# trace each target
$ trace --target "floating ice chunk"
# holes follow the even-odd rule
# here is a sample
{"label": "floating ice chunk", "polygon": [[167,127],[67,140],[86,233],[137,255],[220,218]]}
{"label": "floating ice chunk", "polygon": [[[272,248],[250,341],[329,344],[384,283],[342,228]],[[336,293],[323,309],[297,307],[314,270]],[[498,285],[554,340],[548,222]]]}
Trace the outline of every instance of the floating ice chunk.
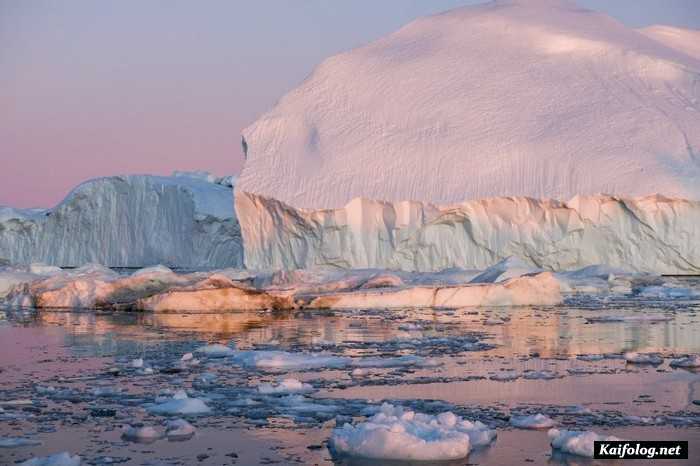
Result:
{"label": "floating ice chunk", "polygon": [[542,371],[536,371],[526,372],[523,376],[524,379],[533,380],[551,380],[557,378],[558,376],[557,374],[551,371],[544,370]]}
{"label": "floating ice chunk", "polygon": [[233,360],[244,366],[265,369],[294,370],[299,370],[325,368],[342,368],[346,366],[350,363],[350,359],[343,357],[333,356],[326,353],[293,353],[281,351],[274,351],[262,350],[260,351],[242,351],[236,352]]}
{"label": "floating ice chunk", "polygon": [[279,394],[302,393],[308,393],[314,391],[314,388],[310,385],[293,378],[287,378],[276,384],[268,383],[263,383],[257,386],[258,393],[267,394]]}
{"label": "floating ice chunk", "polygon": [[196,428],[184,419],[176,419],[167,421],[166,426],[166,435],[169,440],[184,440],[190,438],[195,434]]}
{"label": "floating ice chunk", "polygon": [[21,463],[20,466],[81,466],[81,457],[77,455],[72,455],[67,452],[63,452],[44,457],[38,457],[30,459]]}
{"label": "floating ice chunk", "polygon": [[168,415],[174,414],[191,415],[206,414],[211,412],[211,408],[208,407],[203,400],[196,398],[189,398],[184,390],[177,391],[171,400],[148,406],[147,409],[150,413]]}
{"label": "floating ice chunk", "polygon": [[600,361],[606,358],[605,357],[605,356],[601,354],[580,354],[576,356],[578,360],[594,362],[592,361]]}
{"label": "floating ice chunk", "polygon": [[700,367],[700,355],[691,355],[671,360],[670,365],[672,367],[692,368],[696,368]]}
{"label": "floating ice chunk", "polygon": [[628,322],[664,322],[673,320],[673,317],[661,315],[631,315],[629,316],[610,316],[588,317],[585,320],[590,323],[605,323]]}
{"label": "floating ice chunk", "polygon": [[144,362],[142,358],[139,358],[132,360],[130,364],[132,368],[142,368],[144,364]]}
{"label": "floating ice chunk", "polygon": [[180,361],[185,362],[189,361],[193,359],[193,354],[189,352],[184,354],[183,355],[180,360]]}
{"label": "floating ice chunk", "polygon": [[472,423],[448,412],[434,416],[411,411],[385,403],[376,414],[367,421],[354,426],[347,424],[333,430],[330,440],[329,446],[334,455],[356,457],[379,460],[431,461],[452,460],[468,457],[470,446],[486,445],[495,438],[495,432],[479,422]]}
{"label": "floating ice chunk", "polygon": [[364,377],[369,375],[370,371],[366,369],[362,368],[355,368],[350,372],[351,377]]}
{"label": "floating ice chunk", "polygon": [[21,437],[0,437],[0,448],[11,448],[27,446],[34,446],[41,445],[42,442],[37,440]]}
{"label": "floating ice chunk", "polygon": [[505,321],[499,318],[495,318],[491,317],[493,318],[489,318],[484,321],[484,325],[490,326],[501,325],[505,324]]}
{"label": "floating ice chunk", "polygon": [[639,289],[637,295],[648,298],[669,299],[695,299],[700,298],[700,291],[685,287],[665,286],[649,286]]}
{"label": "floating ice chunk", "polygon": [[586,457],[593,457],[594,451],[594,441],[619,441],[619,438],[612,436],[602,436],[592,431],[571,431],[554,429],[550,429],[548,432],[552,448],[563,452]]}
{"label": "floating ice chunk", "polygon": [[651,364],[655,365],[663,363],[664,359],[660,354],[656,353],[647,353],[629,352],[624,353],[624,358],[628,363],[635,364]]}
{"label": "floating ice chunk", "polygon": [[490,380],[507,382],[516,380],[521,377],[520,373],[508,371],[510,372],[500,372],[493,375],[489,377]]}
{"label": "floating ice chunk", "polygon": [[161,438],[163,434],[151,426],[125,426],[122,433],[122,438],[129,441],[145,443],[149,443]]}
{"label": "floating ice chunk", "polygon": [[539,413],[534,415],[512,416],[510,420],[510,424],[515,427],[523,429],[539,429],[550,428],[555,425],[555,421],[546,415]]}
{"label": "floating ice chunk", "polygon": [[425,367],[436,367],[443,364],[435,358],[427,358],[411,355],[405,355],[403,356],[385,358],[379,357],[368,357],[353,359],[351,363],[352,367],[358,367],[365,368],[369,367],[378,368],[404,367],[408,366]]}
{"label": "floating ice chunk", "polygon": [[[210,344],[196,349],[196,352],[204,355],[211,358],[221,358],[225,357],[232,356],[236,353],[235,349],[221,344]],[[182,359],[180,360],[186,361],[192,358]]]}
{"label": "floating ice chunk", "polygon": [[118,395],[121,393],[121,388],[112,386],[98,386],[100,387],[95,387],[89,392],[93,395],[99,397],[110,397]]}

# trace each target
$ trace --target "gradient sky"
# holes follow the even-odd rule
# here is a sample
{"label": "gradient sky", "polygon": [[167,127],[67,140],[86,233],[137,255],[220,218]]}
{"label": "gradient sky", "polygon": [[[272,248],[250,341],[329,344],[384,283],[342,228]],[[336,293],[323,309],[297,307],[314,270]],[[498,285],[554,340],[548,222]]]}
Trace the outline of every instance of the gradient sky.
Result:
{"label": "gradient sky", "polygon": [[[128,173],[170,174],[175,169],[205,169],[220,175],[239,172],[242,163],[239,132],[259,115],[271,107],[280,96],[300,83],[323,58],[340,51],[356,47],[392,31],[417,17],[480,1],[470,0],[214,0],[200,2],[181,0],[0,0],[0,204],[21,207],[50,206],[60,201],[73,186],[91,177]],[[658,23],[700,29],[700,0],[577,0],[580,5],[605,12],[634,27]]]}

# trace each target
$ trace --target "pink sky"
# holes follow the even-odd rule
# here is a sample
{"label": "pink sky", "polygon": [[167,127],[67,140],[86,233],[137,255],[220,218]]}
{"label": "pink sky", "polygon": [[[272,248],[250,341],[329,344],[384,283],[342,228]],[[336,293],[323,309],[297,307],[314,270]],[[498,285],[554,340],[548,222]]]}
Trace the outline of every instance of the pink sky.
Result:
{"label": "pink sky", "polygon": [[[56,204],[77,184],[92,177],[134,173],[170,174],[174,170],[204,169],[221,175],[238,173],[243,164],[239,137],[242,129],[304,79],[323,58],[380,37],[415,18],[481,0],[333,0],[270,0],[240,1],[214,0],[204,3],[174,0],[168,2],[116,1],[111,2],[26,0],[0,3],[0,204],[21,207],[47,207]],[[622,0],[610,3],[603,0],[578,0],[584,6],[604,10],[635,26],[658,22],[693,27],[700,25],[700,8],[695,0]]]}

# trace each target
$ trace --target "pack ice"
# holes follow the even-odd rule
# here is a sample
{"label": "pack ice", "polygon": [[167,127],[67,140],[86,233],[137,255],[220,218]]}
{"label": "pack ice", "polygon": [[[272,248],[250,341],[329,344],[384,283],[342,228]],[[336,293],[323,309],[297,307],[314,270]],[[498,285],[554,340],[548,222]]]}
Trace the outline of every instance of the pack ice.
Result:
{"label": "pack ice", "polygon": [[298,208],[341,208],[356,197],[393,201],[411,200],[444,203],[498,196],[520,196],[566,200],[578,195],[605,193],[627,197],[655,194],[691,199],[700,199],[700,105],[698,32],[660,26],[639,30],[631,29],[608,16],[580,8],[573,1],[541,0],[500,0],[416,20],[397,31],[367,45],[326,59],[306,80],[243,132],[247,148],[247,160],[235,190],[273,198]]}
{"label": "pack ice", "polygon": [[181,267],[221,267],[242,265],[242,251],[239,226],[232,205],[232,177],[218,179],[204,172],[176,172],[176,176],[169,177],[141,175],[108,177],[90,180],[78,186],[58,205],[51,209],[15,209],[0,206],[0,257],[15,263],[41,262],[61,266],[80,266],[92,262],[114,267],[140,267],[159,264]]}

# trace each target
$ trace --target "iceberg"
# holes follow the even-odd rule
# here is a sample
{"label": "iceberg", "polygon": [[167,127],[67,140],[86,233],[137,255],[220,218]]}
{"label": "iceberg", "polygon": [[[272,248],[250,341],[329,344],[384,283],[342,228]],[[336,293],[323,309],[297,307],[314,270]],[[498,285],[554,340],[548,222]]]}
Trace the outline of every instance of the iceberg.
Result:
{"label": "iceberg", "polygon": [[[454,268],[483,270],[501,261],[510,259],[476,279],[481,282],[503,280],[518,268],[520,272],[542,269],[560,272],[605,264],[607,276],[614,275],[614,269],[659,274],[700,274],[700,251],[694,239],[700,237],[700,201],[667,198],[659,195],[634,198],[625,198],[605,195],[577,196],[566,202],[552,200],[508,197],[465,201],[457,204],[438,205],[412,201],[390,202],[358,198],[337,209],[298,209],[277,200],[249,193],[236,192],[236,205],[244,246],[245,265],[251,269],[304,269],[324,266],[346,268],[374,268],[421,272],[434,272]],[[599,276],[604,270],[592,269],[586,273]]]}
{"label": "iceberg", "polygon": [[[603,193],[632,198],[657,193],[672,197],[700,200],[700,90],[697,85],[700,62],[698,32],[665,27],[635,30],[604,14],[587,10],[567,0],[500,0],[417,19],[397,31],[361,47],[328,58],[316,68],[307,80],[279,100],[276,106],[243,131],[247,160],[236,187],[236,202],[245,201],[237,194],[248,193],[278,200],[299,209],[338,209],[359,197],[395,202],[410,200],[443,204],[499,196],[566,199]],[[352,220],[370,223],[383,219],[367,214]],[[451,226],[440,225],[446,236]]]}
{"label": "iceberg", "polygon": [[[242,265],[242,251],[239,225],[233,207],[231,186],[212,181],[203,176],[163,176],[131,175],[93,179],[79,185],[58,205],[50,209],[14,209],[0,206],[0,257],[16,264],[39,262],[64,267],[74,267],[93,262],[113,267],[141,267],[163,263],[173,267],[238,267]],[[223,180],[215,179],[224,183],[231,183],[231,179]]]}
{"label": "iceberg", "polygon": [[603,436],[591,431],[571,431],[565,430],[551,429],[547,432],[551,442],[552,448],[565,453],[592,458],[594,454],[594,441],[619,441],[619,438],[612,436]]}

